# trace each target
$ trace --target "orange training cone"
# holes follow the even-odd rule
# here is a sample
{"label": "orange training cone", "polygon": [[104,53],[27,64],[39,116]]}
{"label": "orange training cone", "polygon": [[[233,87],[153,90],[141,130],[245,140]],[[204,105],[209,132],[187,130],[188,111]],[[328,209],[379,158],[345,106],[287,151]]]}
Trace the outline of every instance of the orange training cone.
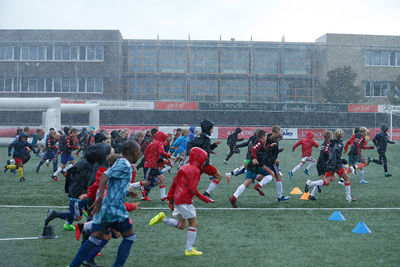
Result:
{"label": "orange training cone", "polygon": [[307,192],[308,193],[304,193],[300,199],[303,200],[308,200],[308,196],[311,194]]}
{"label": "orange training cone", "polygon": [[289,193],[291,194],[295,194],[302,195],[303,194],[301,190],[297,187],[296,187]]}

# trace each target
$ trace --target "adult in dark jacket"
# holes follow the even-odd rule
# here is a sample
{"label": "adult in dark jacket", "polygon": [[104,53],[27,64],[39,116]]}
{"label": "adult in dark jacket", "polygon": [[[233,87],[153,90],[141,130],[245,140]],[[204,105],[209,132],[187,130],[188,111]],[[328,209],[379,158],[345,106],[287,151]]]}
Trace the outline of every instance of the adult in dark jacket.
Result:
{"label": "adult in dark jacket", "polygon": [[114,130],[111,133],[111,145],[114,150],[115,153],[120,154],[122,153],[122,147],[123,141],[122,137],[118,134],[118,131]]}
{"label": "adult in dark jacket", "polygon": [[378,155],[379,155],[379,159],[378,160],[374,159],[368,159],[369,162],[373,162],[380,165],[383,165],[385,174],[385,177],[389,177],[392,176],[388,171],[387,163],[387,159],[385,153],[386,153],[387,143],[394,144],[396,143],[394,142],[389,140],[388,136],[387,131],[390,128],[385,124],[384,123],[381,127],[381,131],[376,135],[374,136],[373,140],[372,140],[377,149]]}

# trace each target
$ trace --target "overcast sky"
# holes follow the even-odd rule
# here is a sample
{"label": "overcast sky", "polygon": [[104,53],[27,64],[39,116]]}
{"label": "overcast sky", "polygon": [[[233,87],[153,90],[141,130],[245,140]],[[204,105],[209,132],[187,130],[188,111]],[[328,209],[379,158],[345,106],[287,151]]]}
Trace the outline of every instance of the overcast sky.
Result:
{"label": "overcast sky", "polygon": [[190,33],[191,40],[218,40],[221,34],[222,39],[250,40],[251,36],[257,41],[280,41],[283,34],[287,42],[311,42],[326,33],[343,33],[389,35],[399,35],[400,17],[400,0],[284,0],[164,0],[4,0],[0,0],[0,29],[119,29],[125,39],[155,39],[159,33],[160,39],[187,39]]}

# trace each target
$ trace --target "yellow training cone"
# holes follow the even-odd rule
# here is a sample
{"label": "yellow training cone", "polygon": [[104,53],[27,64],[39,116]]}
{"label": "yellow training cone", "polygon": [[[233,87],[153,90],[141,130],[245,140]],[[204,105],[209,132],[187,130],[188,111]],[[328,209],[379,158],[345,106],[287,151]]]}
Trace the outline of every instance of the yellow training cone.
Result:
{"label": "yellow training cone", "polygon": [[292,194],[298,194],[302,195],[303,194],[301,190],[297,187],[296,187],[289,193]]}
{"label": "yellow training cone", "polygon": [[303,200],[308,200],[308,196],[311,194],[307,192],[308,193],[304,193],[300,199]]}

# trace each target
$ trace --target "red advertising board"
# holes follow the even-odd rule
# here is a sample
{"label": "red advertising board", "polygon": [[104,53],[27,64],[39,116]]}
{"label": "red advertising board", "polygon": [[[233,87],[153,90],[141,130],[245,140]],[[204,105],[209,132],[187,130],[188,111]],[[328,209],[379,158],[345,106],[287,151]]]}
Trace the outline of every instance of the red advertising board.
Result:
{"label": "red advertising board", "polygon": [[[264,130],[268,132],[266,133],[270,133],[272,131],[272,127],[239,127],[243,130],[242,131],[238,136],[240,138],[248,139],[250,137],[254,134],[255,129],[259,128]],[[218,127],[218,138],[221,139],[226,139],[229,135],[233,133],[237,127]]]}
{"label": "red advertising board", "polygon": [[358,112],[362,113],[365,112],[378,112],[378,105],[363,105],[353,104],[349,104],[348,107],[348,112]]}
{"label": "red advertising board", "polygon": [[304,139],[306,137],[306,133],[310,131],[310,132],[314,133],[314,139],[324,139],[324,133],[326,129],[298,129],[297,138],[300,139]]}
{"label": "red advertising board", "polygon": [[70,100],[67,98],[61,98],[61,103],[64,104],[68,103],[71,104],[85,104],[85,101],[81,100]]}
{"label": "red advertising board", "polygon": [[197,110],[199,109],[199,105],[198,102],[156,102],[155,105],[155,109],[166,110]]}

